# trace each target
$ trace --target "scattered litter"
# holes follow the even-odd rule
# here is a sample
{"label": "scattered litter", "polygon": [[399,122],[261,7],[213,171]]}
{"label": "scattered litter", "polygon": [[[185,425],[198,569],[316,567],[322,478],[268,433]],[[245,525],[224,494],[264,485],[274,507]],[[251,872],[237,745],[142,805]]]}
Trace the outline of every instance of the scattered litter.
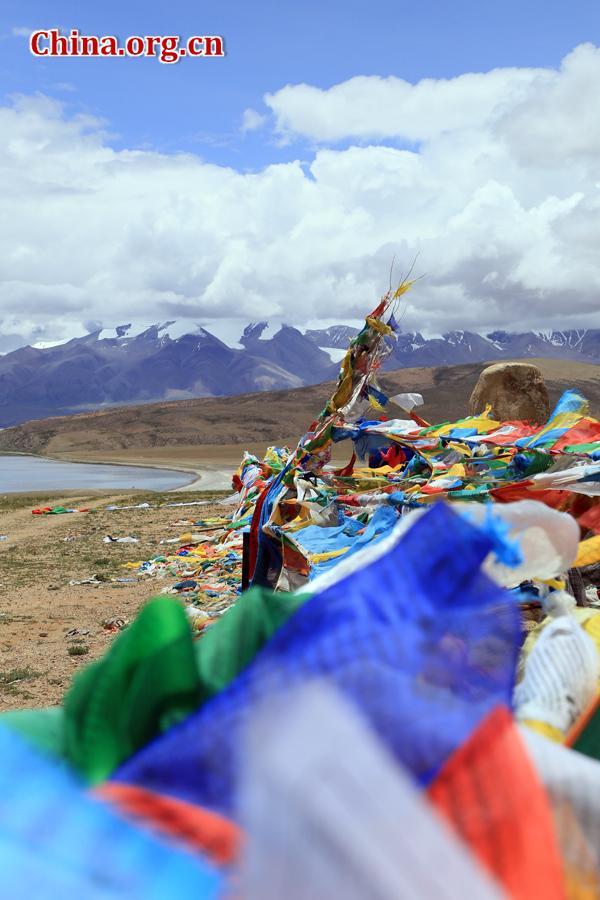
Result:
{"label": "scattered litter", "polygon": [[71,580],[67,583],[71,586],[86,585],[97,585],[106,583],[110,580],[107,577],[101,574],[94,574],[88,578],[79,580]]}
{"label": "scattered litter", "polygon": [[58,515],[72,513],[87,513],[91,511],[89,508],[82,508],[78,509],[72,508],[67,508],[60,506],[54,507],[45,507],[33,509],[32,514],[37,516],[52,515]]}
{"label": "scattered litter", "polygon": [[[388,398],[374,379],[395,335],[393,309],[397,299],[389,294],[367,320],[343,361],[338,387],[318,419],[294,449],[270,447],[262,461],[247,452],[232,482],[237,492],[226,500],[238,504],[230,517],[172,523],[191,527],[189,533],[160,541],[165,553],[127,566],[136,569],[139,578],[174,579],[169,592],[185,595],[189,603],[223,612],[241,592],[244,532],[249,532],[248,579],[284,590],[300,589],[347,560],[367,544],[385,539],[400,519],[426,509],[435,500],[447,500],[464,516],[480,512],[485,504],[524,500],[539,501],[577,516],[587,511],[576,498],[582,494],[593,498],[600,489],[600,424],[588,416],[586,401],[575,391],[566,391],[545,425],[495,421],[488,410],[452,423],[432,426],[413,412],[422,402],[421,395],[401,393]],[[539,517],[534,511],[530,538],[512,523],[489,519],[488,526],[504,549],[495,561],[490,557],[488,572],[513,588],[523,604],[531,603],[531,592],[519,593],[519,584],[530,579],[531,560],[519,568],[502,533],[510,531],[515,549],[522,536],[533,546]],[[350,444],[348,465],[336,469],[330,464],[333,445]],[[390,400],[404,407],[410,419],[385,419],[381,414]],[[600,538],[587,541],[585,564],[600,558]],[[545,580],[543,564],[536,575],[538,586]]]}
{"label": "scattered litter", "polygon": [[114,537],[110,535],[106,535],[103,539],[103,543],[139,543],[139,539],[131,536],[118,537]]}
{"label": "scattered litter", "polygon": [[422,395],[418,393],[400,393],[390,397],[388,402],[392,402],[394,403],[407,412],[409,412],[417,406],[423,405],[424,401]]}
{"label": "scattered litter", "polygon": [[116,505],[108,505],[105,509],[108,511],[129,510],[140,509],[151,509],[151,504],[147,502],[143,502],[135,505],[126,505],[122,506]]}
{"label": "scattered litter", "polygon": [[0,534],[0,542],[7,541],[8,539],[8,535],[4,534]]}
{"label": "scattered litter", "polygon": [[129,624],[129,620],[124,618],[115,617],[110,619],[104,620],[102,623],[103,630],[113,633],[121,630]]}
{"label": "scattered litter", "polygon": [[227,498],[217,501],[205,500],[178,502],[172,502],[152,504],[145,502],[134,505],[116,505],[112,504],[105,507],[106,511],[116,511],[142,509],[152,509],[201,506],[209,505],[215,502],[225,505],[229,504],[236,497],[233,494],[233,498]]}
{"label": "scattered litter", "polygon": [[189,590],[195,590],[199,584],[195,581],[190,579],[189,580],[185,580],[173,585],[173,590],[179,592]]}
{"label": "scattered litter", "polygon": [[240,497],[238,492],[236,492],[227,497],[217,501],[217,505],[222,505],[227,506],[232,505],[236,505],[239,503]]}
{"label": "scattered litter", "polygon": [[[60,710],[25,711],[4,723],[52,755],[122,811],[192,845],[234,878],[236,896],[280,897],[282,884],[298,886],[295,896],[382,897],[412,896],[543,897],[600,896],[600,693],[600,612],[595,606],[600,570],[600,422],[590,417],[584,397],[572,389],[563,393],[547,423],[499,422],[487,410],[452,423],[432,425],[416,414],[417,395],[386,396],[375,377],[399,329],[394,314],[409,281],[385,296],[350,343],[334,394],[295,448],[269,448],[262,460],[246,452],[233,479],[235,509],[184,524],[188,530],[152,558],[123,564],[136,575],[114,581],[156,580],[162,594],[144,605],[130,627],[122,617],[103,621],[105,631],[121,631],[103,658],[80,668]],[[407,410],[408,419],[386,419],[383,415],[390,399]],[[349,447],[346,466],[332,466],[333,446]],[[94,575],[69,584],[102,584],[108,579]],[[89,647],[75,643],[67,652],[85,655]],[[410,810],[410,840],[402,823]]]}
{"label": "scattered litter", "polygon": [[212,502],[208,500],[200,500],[198,501],[174,502],[165,503],[161,504],[161,507],[167,508],[184,507],[188,507],[208,505]]}
{"label": "scattered litter", "polygon": [[595,585],[588,585],[585,590],[587,602],[591,605],[593,605],[598,603],[600,599],[598,592],[598,587]]}
{"label": "scattered litter", "polygon": [[189,618],[194,619],[208,619],[210,618],[209,614],[205,611],[193,606],[185,606],[185,611]]}
{"label": "scattered litter", "polygon": [[81,628],[74,628],[70,630],[65,634],[65,639],[66,639],[78,636],[85,636],[90,634],[90,630]]}

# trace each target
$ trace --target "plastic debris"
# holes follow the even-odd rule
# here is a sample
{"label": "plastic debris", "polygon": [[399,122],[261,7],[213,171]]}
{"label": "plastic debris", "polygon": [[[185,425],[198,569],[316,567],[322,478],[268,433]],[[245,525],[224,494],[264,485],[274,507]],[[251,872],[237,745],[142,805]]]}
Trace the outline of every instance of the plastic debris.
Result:
{"label": "plastic debris", "polygon": [[418,393],[399,393],[389,398],[389,402],[395,403],[407,412],[409,412],[415,407],[423,405],[424,401],[422,395]]}
{"label": "plastic debris", "polygon": [[73,628],[66,632],[65,639],[69,639],[78,636],[86,636],[90,634],[90,630],[82,628]]}
{"label": "plastic debris", "polygon": [[37,516],[54,515],[59,515],[73,513],[86,513],[91,511],[87,508],[68,508],[61,506],[56,506],[54,507],[48,507],[36,508],[32,510],[32,514]]}
{"label": "plastic debris", "polygon": [[129,624],[129,620],[125,618],[114,617],[109,619],[103,620],[102,625],[103,629],[108,632],[113,633],[117,632],[125,628]]}
{"label": "plastic debris", "polygon": [[150,502],[140,502],[142,503],[131,505],[117,505],[111,504],[104,508],[108,511],[130,510],[139,509],[148,509],[152,508]]}
{"label": "plastic debris", "polygon": [[99,574],[95,574],[87,578],[78,580],[71,580],[67,583],[71,586],[88,585],[98,585],[107,583],[108,579],[103,575]]}
{"label": "plastic debris", "polygon": [[556,618],[546,626],[526,661],[524,675],[515,692],[516,716],[521,721],[526,721],[534,727],[540,722],[542,732],[563,739],[591,702],[597,691],[600,672],[600,660],[594,643],[572,616],[567,614]]}
{"label": "plastic debris", "polygon": [[[242,533],[250,531],[249,576],[257,584],[272,584],[284,590],[300,588],[374,541],[384,539],[399,518],[426,508],[433,500],[444,499],[452,503],[469,504],[475,517],[483,515],[483,505],[494,501],[499,519],[491,528],[506,527],[525,555],[521,563],[496,556],[486,567],[503,583],[516,589],[527,580],[539,585],[567,570],[569,564],[590,566],[600,559],[600,543],[595,537],[582,542],[575,554],[571,555],[577,527],[574,520],[590,521],[591,508],[576,509],[578,493],[593,497],[600,480],[600,425],[588,415],[585,400],[575,391],[566,391],[547,423],[538,427],[522,422],[495,422],[487,410],[453,423],[431,426],[412,412],[423,399],[417,394],[399,393],[388,399],[375,377],[394,339],[394,308],[411,284],[406,283],[384,297],[353,341],[342,363],[338,385],[327,406],[294,450],[270,447],[262,461],[247,452],[233,481],[237,493],[225,500],[238,506],[230,517],[192,522],[190,534],[162,540],[166,553],[131,565],[139,578],[171,579],[170,593],[186,593],[186,600],[219,615],[234,602],[242,587]],[[330,465],[332,447],[344,441],[352,446],[351,461],[339,470]],[[385,409],[389,400],[404,406],[411,419],[381,419],[372,415]],[[504,517],[518,515],[513,501],[531,499],[529,524],[510,522]],[[205,501],[160,503],[155,506],[188,507],[204,505]],[[137,538],[105,536],[105,543],[134,542]],[[109,510],[151,508],[150,503],[125,507],[109,506]],[[562,521],[549,507],[565,511]],[[57,507],[43,510],[58,513],[65,508]]]}

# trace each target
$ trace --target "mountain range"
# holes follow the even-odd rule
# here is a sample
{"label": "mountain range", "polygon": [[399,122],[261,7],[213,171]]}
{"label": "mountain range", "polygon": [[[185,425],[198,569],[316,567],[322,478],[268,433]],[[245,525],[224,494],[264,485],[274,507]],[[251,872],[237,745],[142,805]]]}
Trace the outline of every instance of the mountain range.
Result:
{"label": "mountain range", "polygon": [[[29,420],[115,406],[232,395],[259,391],[288,390],[333,379],[337,375],[340,360],[357,330],[345,324],[304,331],[285,325],[274,331],[266,322],[249,324],[233,347],[200,326],[190,328],[189,323],[166,322],[138,330],[123,324],[112,330],[100,330],[62,343],[27,346],[0,356],[0,428]],[[484,335],[466,331],[451,331],[439,337],[424,337],[420,332],[399,332],[385,365],[386,370],[412,367],[447,366],[507,359],[548,358],[600,364],[600,328],[562,331],[517,332],[497,331]]]}
{"label": "mountain range", "polygon": [[[268,444],[294,446],[334,390],[334,381],[295,389],[196,399],[116,408],[33,421],[0,431],[0,452],[29,452],[60,458],[87,461],[160,464],[177,468],[179,463],[193,468],[203,461],[218,465],[238,465],[244,449],[262,456]],[[391,396],[402,391],[421,393],[425,402],[417,411],[428,422],[454,421],[468,414],[470,396],[481,371],[482,364],[471,363],[453,366],[406,368],[383,374],[381,381],[382,389]],[[552,407],[567,386],[579,390],[589,401],[592,416],[600,416],[600,384],[597,365],[561,360],[534,359],[542,371]],[[341,464],[348,461],[348,447],[342,442],[334,448],[335,459]],[[406,416],[398,406],[390,406],[387,411],[389,416]]]}

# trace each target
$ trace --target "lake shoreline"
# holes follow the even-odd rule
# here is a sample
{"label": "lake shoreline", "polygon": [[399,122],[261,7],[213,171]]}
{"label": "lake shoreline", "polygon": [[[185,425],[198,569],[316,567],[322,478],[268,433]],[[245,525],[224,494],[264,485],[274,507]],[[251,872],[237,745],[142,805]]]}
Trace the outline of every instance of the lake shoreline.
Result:
{"label": "lake shoreline", "polygon": [[[83,458],[77,456],[34,453],[23,451],[0,451],[0,457],[25,457],[42,460],[46,460],[77,465],[94,465],[128,467],[158,470],[187,476],[187,480],[178,486],[169,488],[164,492],[173,493],[185,491],[207,492],[217,490],[229,490],[231,483],[231,478],[240,463],[233,465],[229,459],[218,465],[211,460],[204,465],[191,465],[177,460],[151,461],[142,455],[133,454],[127,459],[106,458],[96,454]],[[10,491],[11,494],[59,493],[64,495],[67,490],[78,493],[82,490],[103,492],[106,488],[81,488],[47,489],[20,491]],[[145,492],[146,488],[130,488],[129,490]],[[219,454],[220,448],[215,444],[215,455]]]}
{"label": "lake shoreline", "polygon": [[173,486],[166,486],[148,487],[147,485],[133,486],[118,483],[94,486],[93,481],[93,471],[89,475],[91,484],[73,486],[52,486],[52,474],[49,475],[49,487],[35,485],[22,489],[13,490],[9,487],[0,487],[0,493],[15,495],[57,494],[89,492],[96,493],[105,493],[106,491],[121,490],[140,492],[151,490],[158,492],[169,492],[196,489],[191,486],[199,482],[199,473],[190,468],[181,466],[157,465],[134,461],[113,462],[108,460],[87,460],[67,459],[49,455],[24,452],[10,452],[0,452],[0,458],[17,459],[29,459],[49,463],[56,463],[61,466],[86,466],[91,470],[97,467],[104,466],[126,469],[142,469],[149,473],[161,471],[172,476],[185,476],[185,480]]}
{"label": "lake shoreline", "polygon": [[62,461],[85,462],[102,464],[134,466],[180,472],[190,476],[190,480],[184,485],[171,489],[175,492],[183,490],[195,491],[230,490],[232,477],[239,467],[246,449],[262,459],[269,444],[246,446],[243,442],[234,444],[204,444],[165,446],[146,448],[129,448],[121,451],[71,452],[38,455]]}
{"label": "lake shoreline", "polygon": [[175,472],[186,475],[195,474],[199,474],[193,469],[182,466],[171,466],[167,465],[153,464],[146,462],[139,462],[134,459],[130,462],[119,462],[98,458],[83,459],[69,458],[48,454],[34,453],[23,451],[6,451],[0,450],[0,457],[11,457],[15,456],[46,460],[51,460],[63,463],[67,462],[76,465],[90,465],[127,466],[140,468],[159,469]]}

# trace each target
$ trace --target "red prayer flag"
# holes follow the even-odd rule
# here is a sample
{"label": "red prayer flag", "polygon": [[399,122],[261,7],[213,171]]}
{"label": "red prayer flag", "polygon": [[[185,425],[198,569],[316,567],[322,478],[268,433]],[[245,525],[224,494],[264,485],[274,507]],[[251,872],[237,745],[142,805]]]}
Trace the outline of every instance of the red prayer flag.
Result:
{"label": "red prayer flag", "polygon": [[600,503],[596,503],[578,518],[579,526],[585,529],[593,531],[596,533],[600,533]]}
{"label": "red prayer flag", "polygon": [[428,792],[431,800],[440,813],[454,828],[483,864],[505,888],[510,897],[520,900],[562,900],[565,896],[563,868],[555,834],[551,805],[508,709],[501,705],[492,711],[470,737],[449,759]]}
{"label": "red prayer flag", "polygon": [[583,418],[565,432],[554,445],[553,450],[558,451],[569,445],[592,443],[600,441],[600,422],[587,418]]}

